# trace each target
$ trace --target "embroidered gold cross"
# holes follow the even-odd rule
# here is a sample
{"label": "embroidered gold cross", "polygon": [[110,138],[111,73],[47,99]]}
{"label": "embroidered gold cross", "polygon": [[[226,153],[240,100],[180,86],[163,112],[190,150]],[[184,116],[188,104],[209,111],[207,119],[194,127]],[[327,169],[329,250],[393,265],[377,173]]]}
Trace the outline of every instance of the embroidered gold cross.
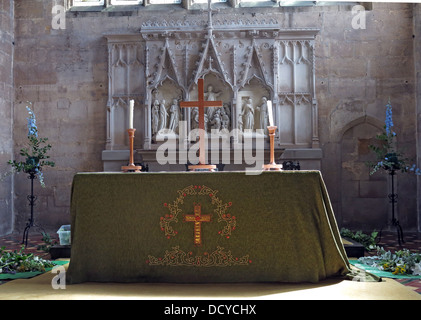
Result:
{"label": "embroidered gold cross", "polygon": [[187,222],[194,222],[194,244],[196,245],[200,245],[202,244],[201,231],[201,223],[204,222],[210,222],[211,220],[211,215],[202,215],[201,212],[201,205],[199,204],[195,204],[194,207],[194,215],[185,215],[184,217],[184,221]]}

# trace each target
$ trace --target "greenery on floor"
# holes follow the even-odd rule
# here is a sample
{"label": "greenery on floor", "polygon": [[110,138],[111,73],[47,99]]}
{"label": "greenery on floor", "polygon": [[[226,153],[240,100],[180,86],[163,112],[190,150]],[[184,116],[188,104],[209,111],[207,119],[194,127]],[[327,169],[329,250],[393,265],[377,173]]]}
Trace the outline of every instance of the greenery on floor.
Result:
{"label": "greenery on floor", "polygon": [[57,244],[57,241],[52,239],[50,235],[48,233],[42,232],[42,238],[41,240],[45,243],[37,246],[37,249],[40,250],[47,252],[49,252],[52,246]]}
{"label": "greenery on floor", "polygon": [[344,237],[348,238],[357,242],[364,246],[364,248],[368,251],[376,249],[376,239],[378,235],[378,232],[376,231],[371,232],[371,234],[366,234],[361,231],[361,230],[354,232],[346,228],[342,228],[340,231],[341,236]]}
{"label": "greenery on floor", "polygon": [[412,253],[407,249],[399,250],[392,254],[391,251],[387,251],[382,248],[377,247],[377,255],[375,256],[362,257],[358,259],[361,263],[374,267],[380,270],[385,271],[391,272],[396,275],[421,275],[421,253]]}
{"label": "greenery on floor", "polygon": [[53,262],[46,260],[34,255],[32,252],[27,254],[23,252],[25,246],[21,246],[23,247],[18,251],[17,250],[11,251],[7,251],[5,247],[0,247],[0,274],[5,273],[9,273],[13,274],[19,272],[27,272],[34,271],[45,272],[47,268],[51,268],[55,266]]}

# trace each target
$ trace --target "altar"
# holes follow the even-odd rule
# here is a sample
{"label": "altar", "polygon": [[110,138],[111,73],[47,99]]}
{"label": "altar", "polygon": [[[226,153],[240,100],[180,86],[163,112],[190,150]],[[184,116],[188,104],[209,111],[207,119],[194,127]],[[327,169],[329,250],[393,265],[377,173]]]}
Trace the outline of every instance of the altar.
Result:
{"label": "altar", "polygon": [[81,173],[75,175],[72,188],[71,209],[72,242],[71,259],[66,278],[69,285],[84,282],[146,282],[193,283],[272,282],[317,282],[329,277],[346,275],[349,271],[349,263],[339,233],[323,178],[319,171],[267,171],[252,175],[241,172],[197,172],[123,173],[119,172]]}

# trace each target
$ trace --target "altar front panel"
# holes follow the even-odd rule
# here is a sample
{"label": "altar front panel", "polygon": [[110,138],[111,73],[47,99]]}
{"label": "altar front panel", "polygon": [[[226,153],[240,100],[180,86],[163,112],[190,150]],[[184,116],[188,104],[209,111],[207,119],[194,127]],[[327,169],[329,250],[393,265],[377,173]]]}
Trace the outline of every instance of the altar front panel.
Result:
{"label": "altar front panel", "polygon": [[243,172],[218,172],[214,173],[198,172],[172,173],[81,173],[74,177],[71,206],[72,224],[72,246],[71,259],[66,279],[70,284],[89,281],[110,282],[167,282],[190,283],[223,282],[316,282],[331,276],[343,276],[349,272],[349,266],[321,174],[317,171],[284,172],[263,172],[257,175],[247,175]]}

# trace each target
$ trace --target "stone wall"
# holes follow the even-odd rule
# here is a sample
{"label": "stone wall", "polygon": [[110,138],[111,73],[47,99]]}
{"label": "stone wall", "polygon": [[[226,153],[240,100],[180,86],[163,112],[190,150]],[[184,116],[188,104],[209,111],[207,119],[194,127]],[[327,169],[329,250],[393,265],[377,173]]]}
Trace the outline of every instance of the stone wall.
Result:
{"label": "stone wall", "polygon": [[6,162],[13,158],[13,132],[12,128],[13,106],[13,51],[14,31],[13,8],[13,0],[2,0],[0,3],[0,120],[0,175],[3,175],[4,180],[0,182],[0,235],[11,232],[13,225],[13,183],[14,177],[10,176],[4,177],[5,173],[10,169]]}
{"label": "stone wall", "polygon": [[[421,167],[421,4],[415,4],[414,15],[414,52],[415,68],[416,90],[416,113],[417,155],[417,161],[418,167]],[[417,191],[418,199],[417,197],[418,219],[418,229],[421,230],[421,199],[420,195],[421,191],[421,177],[418,177],[417,184]]]}
{"label": "stone wall", "polygon": [[[227,8],[215,14],[221,19],[231,20],[235,14],[248,19],[276,19],[285,28],[315,27],[321,30],[316,39],[316,95],[319,111],[319,130],[320,144],[323,151],[322,170],[340,226],[371,230],[382,227],[390,214],[386,198],[388,191],[387,176],[368,176],[368,170],[364,165],[369,141],[383,126],[386,104],[389,96],[393,105],[395,130],[398,134],[399,147],[407,151],[408,157],[416,157],[415,89],[413,31],[413,4],[372,3],[372,10],[366,10],[366,29],[353,29],[352,24],[353,14],[349,5],[308,8]],[[69,208],[72,178],[75,173],[83,171],[102,171],[101,151],[105,149],[107,90],[108,86],[106,33],[137,33],[142,23],[148,20],[166,19],[183,20],[188,14],[201,14],[196,11],[189,12],[178,6],[159,10],[152,6],[136,10],[93,12],[67,12],[65,30],[53,29],[52,1],[38,0],[16,0],[15,5],[15,32],[16,40],[14,65],[15,87],[14,116],[14,141],[15,157],[26,138],[26,118],[25,101],[32,101],[41,137],[48,137],[52,146],[51,155],[57,167],[44,170],[46,189],[36,186],[38,198],[35,218],[41,224],[54,231],[62,224],[70,222]],[[407,175],[398,175],[399,218],[405,230],[414,230],[417,225],[416,179]],[[21,232],[29,214],[26,199],[30,183],[24,175],[16,175],[15,180],[15,230]],[[10,143],[11,134],[3,133],[3,126],[0,136]]]}
{"label": "stone wall", "polygon": [[[390,191],[390,183],[386,175],[379,173],[370,176],[365,162],[370,158],[367,147],[376,131],[381,132],[384,126],[385,114],[385,106],[390,98],[393,109],[394,129],[398,136],[398,148],[404,151],[408,158],[414,159],[416,155],[415,142],[414,92],[416,84],[414,76],[412,9],[412,4],[400,4],[372,3],[372,10],[366,10],[366,29],[353,29],[351,25],[353,14],[349,12],[341,14],[344,18],[335,19],[336,14],[332,12],[323,13],[323,29],[320,35],[320,47],[318,53],[318,74],[316,71],[318,86],[320,139],[324,153],[323,169],[339,224],[353,228],[372,229],[387,228],[386,223],[391,217],[391,207],[388,203],[387,195]],[[414,229],[417,224],[416,195],[416,177],[405,174],[397,174],[397,192],[400,198],[397,206],[398,218],[405,229]]]}

